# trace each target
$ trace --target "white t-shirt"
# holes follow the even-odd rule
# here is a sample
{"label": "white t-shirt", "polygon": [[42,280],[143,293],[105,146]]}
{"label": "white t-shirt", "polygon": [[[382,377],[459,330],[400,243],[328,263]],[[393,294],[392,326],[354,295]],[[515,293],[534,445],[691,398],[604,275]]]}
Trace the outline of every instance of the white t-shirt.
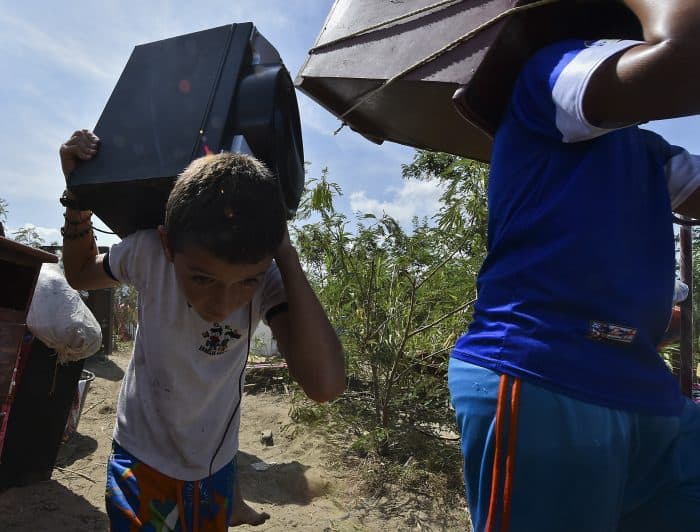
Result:
{"label": "white t-shirt", "polygon": [[[117,280],[134,286],[138,291],[138,326],[132,359],[125,374],[119,397],[114,438],[120,445],[140,460],[166,475],[181,480],[191,481],[208,477],[211,458],[216,455],[211,471],[215,472],[232,460],[237,452],[240,408],[226,432],[229,420],[239,400],[239,379],[244,367],[248,343],[249,306],[239,309],[221,323],[206,322],[188,304],[176,281],[173,264],[164,255],[157,230],[146,230],[132,234],[111,248],[109,255],[109,268]],[[254,332],[259,322],[268,311],[287,301],[284,287],[277,265],[273,262],[253,298],[250,330]],[[220,449],[215,452],[225,432],[226,436]]]}

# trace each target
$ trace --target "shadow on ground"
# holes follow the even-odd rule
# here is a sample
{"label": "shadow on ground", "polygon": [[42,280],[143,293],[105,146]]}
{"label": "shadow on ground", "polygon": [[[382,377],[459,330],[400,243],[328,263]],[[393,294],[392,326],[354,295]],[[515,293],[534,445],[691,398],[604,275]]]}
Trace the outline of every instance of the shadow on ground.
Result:
{"label": "shadow on ground", "polygon": [[324,495],[329,489],[329,482],[316,475],[308,474],[309,467],[296,461],[285,463],[269,464],[269,468],[263,471],[257,471],[252,465],[264,461],[258,457],[239,450],[238,457],[238,473],[243,496],[246,500],[258,503],[308,505],[314,498]]}
{"label": "shadow on ground", "polygon": [[69,440],[61,445],[57,456],[56,465],[60,467],[67,467],[79,460],[95,452],[98,447],[98,442],[92,437],[78,433],[74,433]]}
{"label": "shadow on ground", "polygon": [[72,530],[84,532],[91,531],[105,531],[109,527],[106,515],[82,497],[75,494],[54,480],[51,480],[20,488],[13,488],[0,493],[0,529],[4,532],[17,532],[63,530]]}
{"label": "shadow on ground", "polygon": [[113,361],[107,357],[100,355],[95,355],[85,360],[84,368],[94,373],[96,377],[103,378],[110,381],[121,381],[124,375],[124,371]]}

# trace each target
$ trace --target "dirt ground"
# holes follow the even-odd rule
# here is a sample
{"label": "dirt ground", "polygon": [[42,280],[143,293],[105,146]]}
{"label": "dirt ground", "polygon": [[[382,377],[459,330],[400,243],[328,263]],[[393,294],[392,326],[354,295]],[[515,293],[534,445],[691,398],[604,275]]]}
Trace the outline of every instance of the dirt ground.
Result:
{"label": "dirt ground", "polygon": [[[289,396],[282,392],[261,391],[246,394],[243,401],[239,459],[239,477],[244,498],[257,510],[265,510],[272,518],[265,524],[256,528],[245,526],[230,529],[270,531],[305,530],[313,531],[466,530],[464,509],[456,509],[445,516],[433,507],[429,498],[406,495],[389,500],[385,497],[374,499],[362,495],[358,490],[357,472],[331,464],[323,437],[291,422],[288,414],[290,406]],[[25,487],[12,489],[0,494],[0,532],[44,531],[55,532],[103,531],[109,529],[104,507],[105,466],[110,449],[117,394],[129,357],[129,352],[117,352],[107,360],[88,360],[86,367],[97,375],[88,392],[77,433],[61,448],[52,480]],[[260,438],[262,431],[273,431],[273,445],[262,444]]]}

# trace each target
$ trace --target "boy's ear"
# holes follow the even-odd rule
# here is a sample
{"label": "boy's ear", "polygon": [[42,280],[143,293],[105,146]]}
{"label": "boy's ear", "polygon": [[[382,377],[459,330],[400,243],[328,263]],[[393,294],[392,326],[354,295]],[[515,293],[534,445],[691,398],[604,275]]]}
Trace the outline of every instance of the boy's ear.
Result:
{"label": "boy's ear", "polygon": [[158,231],[162,247],[166,257],[170,262],[173,262],[173,255],[169,247],[168,241],[167,230],[163,225],[158,225]]}

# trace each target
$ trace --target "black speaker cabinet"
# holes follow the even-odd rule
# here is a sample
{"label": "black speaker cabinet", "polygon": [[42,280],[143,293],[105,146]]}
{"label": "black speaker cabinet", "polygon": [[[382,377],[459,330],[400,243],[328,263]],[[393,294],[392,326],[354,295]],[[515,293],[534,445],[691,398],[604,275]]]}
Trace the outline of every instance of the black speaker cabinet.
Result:
{"label": "black speaker cabinet", "polygon": [[278,176],[289,216],[294,216],[304,185],[304,163],[302,139],[296,96],[290,76],[276,50],[256,29],[252,23],[240,23],[211,29],[138,46],[134,50],[94,130],[102,142],[94,160],[79,165],[68,181],[68,187],[77,194],[82,204],[93,211],[116,233],[122,237],[139,229],[155,227],[163,222],[165,203],[175,178],[192,160],[203,155],[223,151],[249,152],[264,162]]}

